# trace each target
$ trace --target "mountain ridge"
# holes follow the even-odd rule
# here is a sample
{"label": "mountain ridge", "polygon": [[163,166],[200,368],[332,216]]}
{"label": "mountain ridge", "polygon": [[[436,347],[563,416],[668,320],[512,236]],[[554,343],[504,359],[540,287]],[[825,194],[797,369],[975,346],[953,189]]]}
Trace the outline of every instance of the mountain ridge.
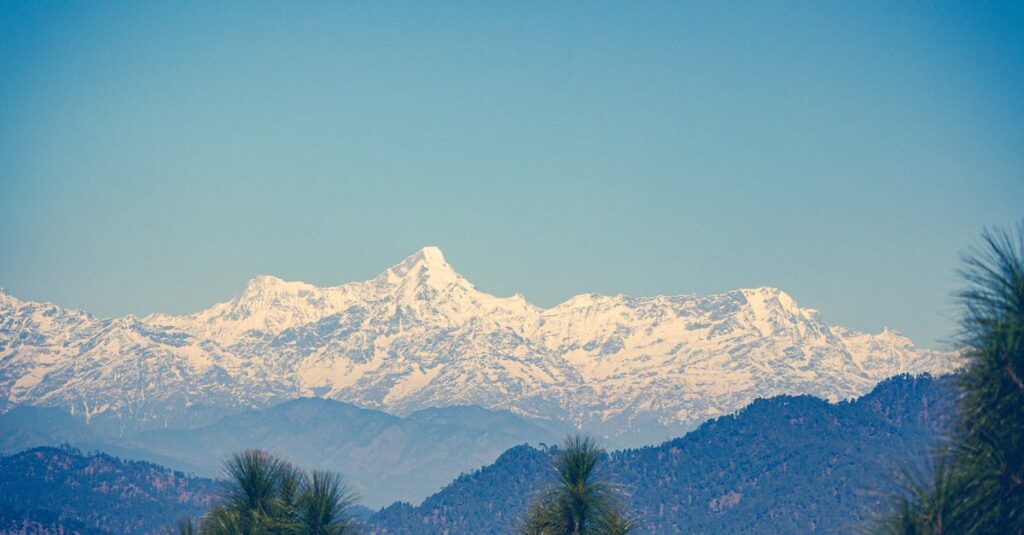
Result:
{"label": "mountain ridge", "polygon": [[112,436],[65,413],[61,409],[20,406],[0,415],[0,456],[14,454],[29,448],[66,444],[85,451],[102,451],[119,457],[150,461],[175,470],[206,477],[221,477],[223,459],[242,449],[262,449],[279,454],[307,468],[342,472],[367,506],[383,506],[398,500],[419,501],[459,475],[493,462],[504,450],[519,444],[556,443],[571,431],[568,426],[527,419],[510,413],[471,406],[455,406],[425,409],[403,417],[324,398],[297,398],[263,409],[248,409],[223,417],[208,425],[189,429],[150,429],[123,436]]}
{"label": "mountain ridge", "polygon": [[127,429],[187,425],[189,411],[227,412],[260,407],[303,396],[325,397],[402,415],[430,407],[477,405],[539,419],[559,420],[604,435],[620,446],[650,442],[685,432],[708,418],[738,410],[755,398],[783,394],[809,394],[835,401],[861,395],[883,378],[901,373],[947,373],[959,367],[957,355],[919,348],[893,331],[871,334],[824,323],[816,310],[799,306],[785,291],[770,287],[736,290],[721,294],[638,297],[580,294],[550,308],[538,308],[520,295],[497,297],[480,291],[448,264],[439,248],[425,247],[370,280],[325,287],[263,275],[252,278],[238,296],[193,314],[100,319],[79,311],[7,297],[0,299],[0,411],[19,404],[63,407],[85,419],[102,418]]}
{"label": "mountain ridge", "polygon": [[[599,476],[619,487],[639,533],[847,533],[865,530],[899,489],[894,473],[928,466],[928,452],[939,446],[956,425],[956,385],[954,379],[902,375],[880,382],[871,392],[852,401],[832,403],[810,396],[781,396],[756,400],[739,412],[710,420],[686,435],[655,445],[609,452],[598,466]],[[116,520],[118,533],[158,533],[177,517],[198,514],[223,487],[213,481],[186,475],[149,462],[125,461],[125,454],[82,453],[74,449],[42,447],[0,457],[0,526],[30,527],[41,533],[104,533]],[[530,501],[553,481],[551,466],[557,447],[520,445],[504,450],[492,463],[460,475],[416,506],[399,501],[375,512],[360,507],[359,514],[367,534],[514,534]],[[309,399],[292,401],[291,406],[334,406],[335,401]],[[28,413],[51,414],[54,409],[30,409]]]}
{"label": "mountain ridge", "polygon": [[[688,434],[656,445],[608,452],[597,466],[598,478],[616,486],[639,534],[695,533],[856,533],[870,530],[873,521],[891,505],[888,501],[900,491],[896,473],[928,467],[928,452],[938,447],[956,424],[956,390],[951,379],[901,375],[886,380],[858,399],[833,404],[812,396],[780,396],[756,400],[741,411],[710,420]],[[530,502],[557,478],[551,467],[559,449],[524,445],[507,450],[491,465],[463,475],[416,506],[397,502],[369,517],[366,532],[373,535],[424,535],[442,533],[450,535],[505,535],[518,532]]]}

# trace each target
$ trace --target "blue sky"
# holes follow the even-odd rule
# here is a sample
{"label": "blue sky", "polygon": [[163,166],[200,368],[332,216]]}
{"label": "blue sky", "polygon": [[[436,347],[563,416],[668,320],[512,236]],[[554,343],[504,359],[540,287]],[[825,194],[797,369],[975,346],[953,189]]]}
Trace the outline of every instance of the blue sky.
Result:
{"label": "blue sky", "polygon": [[584,292],[642,295],[718,292],[741,287],[778,286],[833,322],[871,331],[887,325],[935,348],[953,334],[957,258],[985,226],[1011,224],[1024,216],[1024,11],[1012,3],[558,3],[314,3],[4,2],[0,4],[0,286],[23,299],[47,300],[104,316],[197,310],[238,293],[247,279],[261,272],[326,285],[369,278],[424,245],[441,246],[450,262],[482,290],[505,296],[517,292],[545,307]]}

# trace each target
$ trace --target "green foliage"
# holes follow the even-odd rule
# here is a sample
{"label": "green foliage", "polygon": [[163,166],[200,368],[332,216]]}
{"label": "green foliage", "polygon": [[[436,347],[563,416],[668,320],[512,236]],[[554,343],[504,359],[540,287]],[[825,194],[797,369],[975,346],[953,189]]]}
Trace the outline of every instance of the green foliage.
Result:
{"label": "green foliage", "polygon": [[302,533],[313,535],[339,535],[354,532],[353,521],[347,511],[356,500],[355,495],[337,474],[329,472],[313,471],[298,497],[297,504],[297,517]]}
{"label": "green foliage", "polygon": [[231,456],[225,463],[226,489],[219,503],[202,518],[197,529],[190,520],[179,523],[179,535],[339,535],[355,533],[352,511],[356,498],[342,478],[335,473],[314,471],[307,474],[277,456],[258,450],[247,450]]}
{"label": "green foliage", "polygon": [[566,439],[564,450],[556,457],[555,468],[559,481],[538,499],[529,512],[522,533],[526,535],[623,535],[630,531],[630,522],[621,512],[612,487],[607,483],[596,480],[595,470],[604,453],[593,439],[577,435]]}
{"label": "green foliage", "polygon": [[198,531],[192,519],[187,517],[185,518],[180,518],[177,523],[177,527],[179,535],[197,535]]}
{"label": "green foliage", "polygon": [[967,285],[959,295],[962,308],[962,340],[970,366],[958,379],[962,395],[959,404],[960,422],[951,447],[940,453],[934,476],[927,485],[914,485],[899,499],[896,512],[882,525],[882,532],[913,534],[976,533],[1024,534],[1024,376],[1024,228],[1024,223],[1011,231],[984,232],[982,245],[964,259],[965,267],[961,273]]}
{"label": "green foliage", "polygon": [[903,494],[897,499],[896,511],[881,527],[880,531],[887,535],[940,535],[951,516],[952,493],[955,489],[954,473],[944,456],[938,456],[936,465],[932,469],[931,474],[933,479],[929,482],[920,477],[912,477],[908,474],[904,474]]}

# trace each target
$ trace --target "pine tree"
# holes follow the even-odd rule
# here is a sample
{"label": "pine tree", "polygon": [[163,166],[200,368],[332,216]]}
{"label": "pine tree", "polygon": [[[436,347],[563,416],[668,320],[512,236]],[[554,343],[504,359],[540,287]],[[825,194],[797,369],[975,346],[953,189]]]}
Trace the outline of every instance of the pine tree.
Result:
{"label": "pine tree", "polygon": [[546,491],[533,505],[521,530],[522,535],[624,535],[631,530],[631,522],[622,512],[612,486],[596,479],[595,469],[605,453],[592,438],[577,435],[567,438],[563,450],[556,459],[555,468],[558,478],[558,483]]}
{"label": "pine tree", "polygon": [[941,453],[930,485],[913,487],[898,501],[897,510],[879,531],[896,534],[1024,534],[1024,223],[1012,230],[984,232],[981,245],[964,258],[963,278],[967,287],[958,295],[962,310],[961,339],[969,365],[960,376],[959,426],[947,451]]}
{"label": "pine tree", "polygon": [[189,518],[178,522],[179,535],[347,535],[355,532],[351,509],[357,498],[338,474],[315,471],[307,474],[285,460],[260,450],[248,450],[232,455],[225,463],[226,489],[218,504],[201,519],[197,527]]}

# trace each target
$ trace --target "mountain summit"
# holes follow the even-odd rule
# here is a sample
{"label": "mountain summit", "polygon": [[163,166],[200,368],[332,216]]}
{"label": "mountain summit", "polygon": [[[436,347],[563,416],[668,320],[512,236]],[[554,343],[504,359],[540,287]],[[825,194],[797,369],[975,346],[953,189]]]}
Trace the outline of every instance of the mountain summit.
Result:
{"label": "mountain summit", "polygon": [[452,283],[461,278],[446,261],[440,249],[434,246],[429,246],[421,249],[398,264],[389,269],[388,273],[400,278],[405,277],[415,277],[422,282],[434,285],[446,285]]}
{"label": "mountain summit", "polygon": [[196,313],[182,316],[155,314],[142,319],[98,319],[81,312],[9,298],[0,300],[0,410],[23,404],[63,407],[86,418],[113,419],[123,426],[161,426],[194,419],[196,413],[218,413],[306,396],[327,397],[403,415],[427,407],[474,405],[565,422],[611,436],[613,444],[634,444],[680,433],[709,418],[740,409],[755,398],[786,394],[809,394],[833,400],[863,395],[883,378],[902,373],[945,373],[958,366],[954,355],[916,348],[910,340],[890,330],[874,335],[823,323],[816,311],[799,306],[791,296],[775,288],[744,289],[711,296],[688,295],[641,298],[585,294],[544,310],[517,296],[501,298],[479,291],[447,263],[439,248],[427,246],[370,280],[325,288],[264,275],[253,278],[239,296]]}

